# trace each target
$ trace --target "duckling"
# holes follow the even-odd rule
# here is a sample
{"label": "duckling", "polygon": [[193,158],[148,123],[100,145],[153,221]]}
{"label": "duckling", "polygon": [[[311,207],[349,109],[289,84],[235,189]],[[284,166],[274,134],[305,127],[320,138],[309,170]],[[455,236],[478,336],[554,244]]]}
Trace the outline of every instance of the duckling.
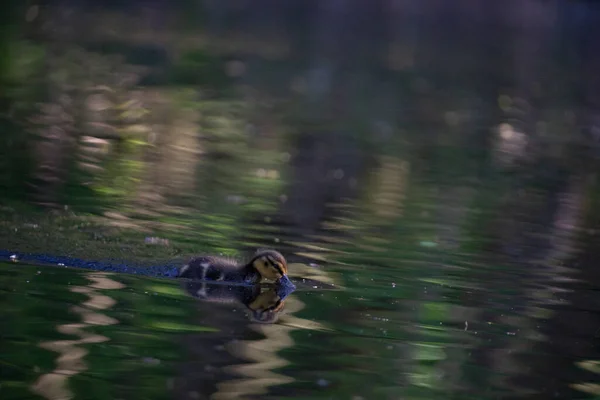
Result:
{"label": "duckling", "polygon": [[197,280],[206,280],[243,283],[252,284],[257,284],[263,279],[273,280],[280,284],[294,286],[287,276],[287,264],[285,258],[278,252],[274,250],[259,250],[247,264],[241,264],[234,259],[214,256],[203,256],[195,258],[181,268],[179,272],[179,277]]}

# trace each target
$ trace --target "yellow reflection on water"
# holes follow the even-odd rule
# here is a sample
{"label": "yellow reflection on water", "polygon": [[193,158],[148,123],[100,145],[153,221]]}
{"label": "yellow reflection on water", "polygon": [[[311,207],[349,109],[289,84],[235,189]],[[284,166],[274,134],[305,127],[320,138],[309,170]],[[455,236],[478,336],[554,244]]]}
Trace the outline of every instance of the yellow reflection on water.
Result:
{"label": "yellow reflection on water", "polygon": [[71,306],[70,311],[81,316],[82,323],[59,324],[55,329],[60,333],[79,337],[79,339],[50,341],[38,343],[40,348],[60,353],[55,362],[57,367],[51,372],[41,375],[35,383],[30,387],[31,391],[47,399],[56,400],[70,399],[75,397],[67,385],[68,378],[88,369],[83,358],[88,354],[88,350],[78,345],[106,342],[111,339],[105,336],[84,331],[86,327],[94,325],[116,325],[119,321],[102,313],[92,310],[105,310],[114,306],[117,302],[111,297],[96,292],[100,290],[117,290],[126,287],[122,283],[112,280],[104,273],[93,272],[85,275],[91,283],[86,286],[74,286],[68,289],[75,293],[81,293],[87,295],[88,299],[79,305]]}
{"label": "yellow reflection on water", "polygon": [[292,295],[286,299],[286,312],[281,315],[277,324],[265,324],[257,323],[250,325],[251,329],[263,335],[265,339],[259,340],[251,340],[230,342],[226,346],[228,352],[238,358],[252,362],[225,367],[225,371],[239,376],[239,379],[222,382],[217,385],[217,392],[210,398],[215,399],[236,399],[254,395],[263,395],[268,393],[269,387],[294,382],[293,378],[274,372],[274,370],[288,365],[289,361],[277,355],[282,350],[293,347],[295,344],[291,336],[292,332],[299,329],[320,330],[327,330],[329,329],[320,323],[296,317],[292,315],[303,309],[305,305],[296,296]]}

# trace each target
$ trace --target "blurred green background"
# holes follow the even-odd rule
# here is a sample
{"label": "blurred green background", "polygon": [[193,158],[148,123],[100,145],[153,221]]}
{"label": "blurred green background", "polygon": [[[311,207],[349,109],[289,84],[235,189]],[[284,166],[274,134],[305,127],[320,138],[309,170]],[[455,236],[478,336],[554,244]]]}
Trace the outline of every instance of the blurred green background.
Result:
{"label": "blurred green background", "polygon": [[[254,1],[9,1],[3,3],[0,52],[0,248],[6,255],[0,291],[2,312],[0,396],[18,399],[35,393],[45,398],[245,398],[331,398],[335,399],[478,398],[575,398],[598,395],[598,249],[600,125],[600,7],[596,2],[440,0]],[[199,304],[184,296],[175,282],[120,275],[103,277],[118,282],[111,289],[94,287],[98,275],[65,269],[40,272],[38,267],[8,262],[12,252],[158,265],[201,253],[242,254],[272,246],[306,269],[291,270],[296,279],[309,276],[337,283],[339,291],[300,290],[292,297],[287,319],[275,326],[258,328],[229,309]],[[74,334],[70,325],[90,315],[70,308],[96,294],[69,289],[73,284],[113,298],[99,310],[114,320],[89,328],[109,341],[82,344],[90,352],[85,367],[71,367],[70,393],[52,371],[60,361],[37,344]]]}

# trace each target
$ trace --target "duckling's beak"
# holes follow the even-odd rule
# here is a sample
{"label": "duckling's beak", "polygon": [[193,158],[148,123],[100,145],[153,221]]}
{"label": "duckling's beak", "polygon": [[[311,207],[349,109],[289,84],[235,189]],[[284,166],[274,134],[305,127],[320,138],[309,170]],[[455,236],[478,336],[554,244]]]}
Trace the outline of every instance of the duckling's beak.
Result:
{"label": "duckling's beak", "polygon": [[294,290],[297,288],[296,287],[287,275],[283,275],[278,281],[279,284],[285,287],[290,290]]}
{"label": "duckling's beak", "polygon": [[284,275],[277,283],[277,287],[275,289],[278,297],[279,295],[279,300],[283,301],[287,297],[291,294],[296,290],[296,285],[293,284],[287,276],[288,275]]}

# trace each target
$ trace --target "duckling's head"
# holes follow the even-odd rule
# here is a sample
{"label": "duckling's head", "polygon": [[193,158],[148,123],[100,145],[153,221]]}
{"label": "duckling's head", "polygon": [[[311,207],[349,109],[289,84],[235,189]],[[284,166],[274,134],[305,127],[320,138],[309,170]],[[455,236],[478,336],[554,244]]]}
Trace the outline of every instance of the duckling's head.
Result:
{"label": "duckling's head", "polygon": [[285,258],[279,252],[272,250],[259,250],[251,261],[251,264],[262,277],[271,280],[277,281],[284,284],[293,285],[287,275],[287,264]]}

